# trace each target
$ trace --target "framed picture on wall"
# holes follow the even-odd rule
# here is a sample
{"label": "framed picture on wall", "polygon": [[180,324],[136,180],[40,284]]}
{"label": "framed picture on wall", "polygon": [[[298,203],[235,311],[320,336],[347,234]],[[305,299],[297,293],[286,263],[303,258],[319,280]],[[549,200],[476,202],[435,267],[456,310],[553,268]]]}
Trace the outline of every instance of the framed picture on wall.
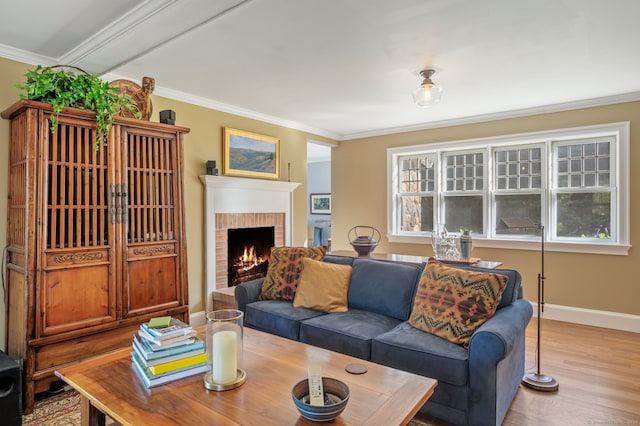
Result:
{"label": "framed picture on wall", "polygon": [[280,173],[280,140],[277,138],[230,128],[224,128],[223,141],[223,175],[254,178],[273,179],[279,179]]}
{"label": "framed picture on wall", "polygon": [[331,214],[331,194],[325,193],[320,194],[310,194],[310,198],[311,214]]}

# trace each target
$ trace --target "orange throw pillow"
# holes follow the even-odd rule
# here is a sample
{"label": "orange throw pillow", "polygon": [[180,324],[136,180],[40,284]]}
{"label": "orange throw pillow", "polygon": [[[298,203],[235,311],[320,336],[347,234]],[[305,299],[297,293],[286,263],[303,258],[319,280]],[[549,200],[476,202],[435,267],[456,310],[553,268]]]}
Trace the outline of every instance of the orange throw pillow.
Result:
{"label": "orange throw pillow", "polygon": [[299,308],[308,308],[328,313],[348,311],[347,301],[347,296],[352,269],[351,265],[336,264],[304,258],[302,262],[303,267],[295,296],[293,302],[293,306]]}
{"label": "orange throw pillow", "polygon": [[273,247],[271,251],[267,273],[261,289],[260,300],[285,300],[292,301],[294,297],[302,268],[302,259],[307,258],[318,260],[322,260],[326,252],[327,248],[323,246],[321,247]]}
{"label": "orange throw pillow", "polygon": [[418,286],[411,315],[409,319],[409,324],[416,328],[439,336],[457,344],[462,344],[467,348],[472,335],[478,327],[488,320],[495,312],[507,283],[507,277],[500,274],[486,273],[450,267],[436,261],[430,260],[424,270]]}

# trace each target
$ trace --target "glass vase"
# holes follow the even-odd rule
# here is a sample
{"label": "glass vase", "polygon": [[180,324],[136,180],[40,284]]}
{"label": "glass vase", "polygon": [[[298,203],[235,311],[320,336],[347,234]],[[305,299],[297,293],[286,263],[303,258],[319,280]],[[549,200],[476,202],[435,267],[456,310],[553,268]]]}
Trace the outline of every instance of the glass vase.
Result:
{"label": "glass vase", "polygon": [[242,368],[243,336],[243,312],[235,309],[215,310],[207,314],[206,331],[206,343],[209,367],[204,377],[204,386],[208,389],[218,391],[228,390],[241,386],[246,380],[246,374]]}
{"label": "glass vase", "polygon": [[434,257],[438,259],[443,259],[446,251],[446,240],[448,233],[444,224],[434,223],[434,224],[431,236],[432,240],[432,248],[434,253]]}

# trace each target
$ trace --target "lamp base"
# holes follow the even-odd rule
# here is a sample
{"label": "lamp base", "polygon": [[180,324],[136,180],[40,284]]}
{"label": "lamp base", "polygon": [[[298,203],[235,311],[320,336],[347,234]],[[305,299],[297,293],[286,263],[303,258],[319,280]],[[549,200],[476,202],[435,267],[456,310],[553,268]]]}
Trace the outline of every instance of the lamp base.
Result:
{"label": "lamp base", "polygon": [[521,383],[525,386],[534,390],[548,392],[557,391],[559,387],[559,384],[557,380],[550,376],[545,375],[543,374],[531,373],[524,376]]}

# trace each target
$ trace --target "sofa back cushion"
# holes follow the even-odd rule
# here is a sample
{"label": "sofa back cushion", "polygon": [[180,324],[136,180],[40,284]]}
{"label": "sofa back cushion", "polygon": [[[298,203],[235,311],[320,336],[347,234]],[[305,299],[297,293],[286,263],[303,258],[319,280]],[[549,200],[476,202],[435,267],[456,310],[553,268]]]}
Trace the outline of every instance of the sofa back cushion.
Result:
{"label": "sofa back cushion", "polygon": [[521,276],[518,271],[509,269],[490,269],[473,266],[455,266],[468,270],[489,273],[494,273],[503,275],[508,278],[507,284],[503,292],[497,308],[497,310],[510,305],[517,300],[523,298],[521,280]]}
{"label": "sofa back cushion", "polygon": [[348,293],[348,304],[349,308],[364,310],[389,316],[404,321],[408,319],[410,314],[415,290],[424,265],[412,265],[392,262],[380,261],[369,259],[358,258],[353,261],[351,277]]}
{"label": "sofa back cushion", "polygon": [[354,259],[354,257],[346,256],[340,256],[336,255],[326,254],[323,260],[325,262],[337,264],[348,265],[352,266]]}

